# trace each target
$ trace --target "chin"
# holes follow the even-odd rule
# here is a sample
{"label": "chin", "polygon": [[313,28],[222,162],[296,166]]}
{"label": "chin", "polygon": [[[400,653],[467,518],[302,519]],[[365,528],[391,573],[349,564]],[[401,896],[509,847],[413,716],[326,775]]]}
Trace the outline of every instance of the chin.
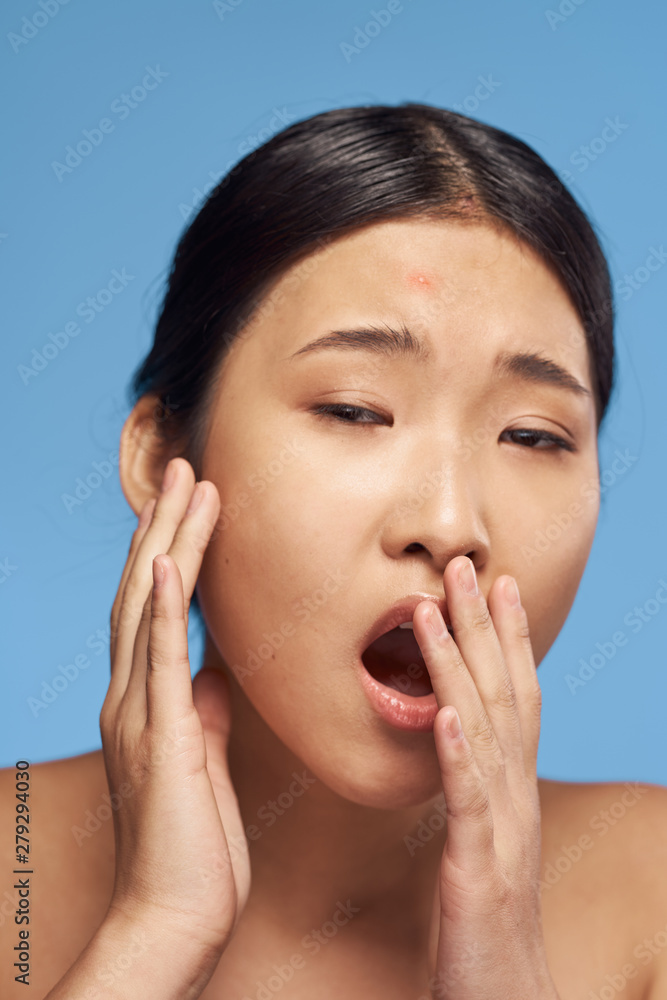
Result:
{"label": "chin", "polygon": [[342,798],[359,805],[388,810],[410,809],[424,804],[444,791],[432,733],[416,734],[384,731],[382,725],[373,727],[375,738],[366,729],[363,743],[351,734],[338,736],[338,753],[334,741],[325,739],[317,748],[301,747],[294,750],[312,774],[333,792]]}

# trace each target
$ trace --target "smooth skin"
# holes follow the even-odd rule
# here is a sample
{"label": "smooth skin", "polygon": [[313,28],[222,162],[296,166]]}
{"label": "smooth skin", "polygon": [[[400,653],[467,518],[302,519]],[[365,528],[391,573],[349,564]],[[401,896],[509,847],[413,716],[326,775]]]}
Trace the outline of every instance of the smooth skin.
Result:
{"label": "smooth skin", "polygon": [[[150,417],[156,400],[141,399],[126,422],[121,443],[121,483],[135,513],[157,496],[150,523],[138,527],[114,607],[112,677],[101,718],[104,751],[33,767],[34,794],[43,818],[34,828],[48,886],[35,901],[35,936],[57,942],[35,966],[40,999],[65,974],[52,999],[68,996],[115,952],[129,955],[128,936],[139,930],[151,944],[132,958],[132,981],[117,973],[109,996],[251,997],[300,955],[280,990],[283,997],[457,997],[577,997],[600,991],[626,962],[637,968],[618,995],[624,1000],[657,1000],[666,991],[665,949],[644,963],[634,949],[665,926],[665,789],[649,785],[604,836],[592,834],[590,820],[628,794],[621,783],[577,785],[535,778],[540,700],[535,671],[567,617],[591,549],[598,509],[591,501],[551,548],[532,562],[521,549],[598,474],[593,398],[493,374],[492,360],[499,349],[540,349],[591,389],[591,370],[575,311],[555,276],[525,247],[495,229],[413,220],[371,226],[339,241],[295,282],[288,272],[270,293],[268,306],[231,347],[212,406],[197,509],[185,515],[196,477],[184,457],[172,458],[175,481],[163,494],[159,487],[168,460]],[[434,600],[420,602],[413,621],[440,707],[433,734],[398,731],[375,716],[354,674],[358,643],[366,628],[396,599],[417,591],[445,602],[455,636],[438,641],[425,620]],[[344,348],[290,356],[327,330],[383,321],[406,324],[432,351],[427,363]],[[138,788],[97,832],[74,845],[71,828],[125,779]],[[185,615],[195,583],[207,626],[204,666],[190,687]],[[551,886],[544,874],[585,833],[595,844]],[[574,450],[527,446],[511,431],[536,428],[573,443]],[[471,561],[477,571],[478,596],[458,590],[458,569]],[[361,408],[352,420],[316,411],[333,403]],[[523,607],[513,607],[502,595],[508,580],[517,580]],[[411,853],[405,844],[423,824],[434,834]],[[450,740],[445,723],[455,707],[465,735]],[[264,648],[275,637],[260,666],[246,673],[248,654]],[[3,773],[2,802],[10,803],[12,772]],[[432,823],[444,792],[448,824]],[[161,588],[152,590],[158,564],[167,571]],[[351,904],[349,920],[342,919],[338,903]]]}

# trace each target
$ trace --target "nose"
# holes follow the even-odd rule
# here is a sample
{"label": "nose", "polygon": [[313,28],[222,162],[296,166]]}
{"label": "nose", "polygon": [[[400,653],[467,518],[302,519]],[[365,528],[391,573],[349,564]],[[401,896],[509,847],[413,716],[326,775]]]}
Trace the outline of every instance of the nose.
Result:
{"label": "nose", "polygon": [[387,513],[382,532],[382,544],[387,555],[394,559],[400,559],[411,553],[424,553],[440,576],[451,559],[460,554],[468,555],[478,572],[488,559],[490,547],[488,509],[491,499],[485,490],[483,472],[471,458],[453,455],[437,465],[432,462],[416,462],[415,468],[401,470],[394,481],[393,494],[387,505]]}

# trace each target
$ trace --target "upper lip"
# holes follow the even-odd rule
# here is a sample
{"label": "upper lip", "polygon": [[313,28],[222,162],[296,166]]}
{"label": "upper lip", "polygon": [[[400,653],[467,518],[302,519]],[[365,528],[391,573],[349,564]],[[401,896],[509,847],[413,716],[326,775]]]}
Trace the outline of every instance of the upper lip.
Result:
{"label": "upper lip", "polygon": [[439,607],[448,628],[452,625],[447,615],[446,606],[444,599],[424,592],[415,592],[400,599],[378,617],[374,623],[366,632],[362,638],[361,653],[365,651],[377,638],[407,621],[412,621],[416,607],[424,600],[428,600],[434,603]]}

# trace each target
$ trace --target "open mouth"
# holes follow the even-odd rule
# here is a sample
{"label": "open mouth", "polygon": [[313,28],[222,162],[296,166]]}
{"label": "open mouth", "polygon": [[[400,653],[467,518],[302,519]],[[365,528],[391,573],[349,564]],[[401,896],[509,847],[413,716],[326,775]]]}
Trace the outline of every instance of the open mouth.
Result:
{"label": "open mouth", "polygon": [[410,623],[405,623],[386,632],[372,642],[361,655],[362,663],[370,675],[379,683],[387,687],[413,697],[424,697],[433,693],[430,676]]}

